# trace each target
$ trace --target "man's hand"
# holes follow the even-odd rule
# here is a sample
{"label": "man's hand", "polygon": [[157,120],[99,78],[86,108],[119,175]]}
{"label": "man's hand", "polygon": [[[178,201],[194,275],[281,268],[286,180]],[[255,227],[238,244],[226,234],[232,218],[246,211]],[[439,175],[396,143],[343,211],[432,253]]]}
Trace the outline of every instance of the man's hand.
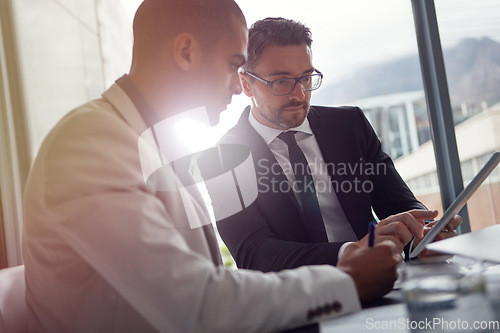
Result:
{"label": "man's hand", "polygon": [[[434,241],[438,241],[444,239],[456,236],[458,234],[456,230],[461,224],[463,219],[458,215],[456,215],[440,233],[436,237]],[[443,256],[443,253],[433,252],[425,249],[417,256],[420,258],[424,258],[436,256]],[[434,226],[438,221],[434,221],[424,226],[423,235],[425,236]],[[417,242],[415,239],[414,247],[417,246],[421,239]]]}
{"label": "man's hand", "polygon": [[401,256],[396,247],[392,241],[378,242],[373,248],[362,248],[359,244],[355,243],[348,245],[339,260],[337,267],[350,275],[355,282],[359,297],[361,302],[366,302],[374,300],[383,296],[392,290],[394,282],[397,278],[396,267],[402,261]]}
{"label": "man's hand", "polygon": [[[413,235],[419,243],[423,236],[425,221],[436,217],[438,213],[435,209],[434,211],[414,209],[410,211],[393,215],[379,222],[376,227],[375,236],[375,244],[388,240],[392,241],[395,244],[397,253],[402,253],[404,246],[411,241]],[[368,247],[368,236],[365,236],[364,238],[357,242],[361,247],[366,248]]]}

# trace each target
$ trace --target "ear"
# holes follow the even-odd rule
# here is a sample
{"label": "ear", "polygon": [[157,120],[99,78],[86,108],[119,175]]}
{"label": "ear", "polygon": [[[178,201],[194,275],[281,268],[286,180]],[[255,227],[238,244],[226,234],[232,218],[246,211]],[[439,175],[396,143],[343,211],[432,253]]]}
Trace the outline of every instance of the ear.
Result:
{"label": "ear", "polygon": [[174,60],[180,69],[184,71],[189,71],[199,63],[200,59],[200,52],[201,52],[199,43],[196,40],[194,36],[188,33],[180,33],[175,39],[173,45],[173,54]]}
{"label": "ear", "polygon": [[239,73],[240,79],[242,85],[242,89],[246,96],[248,97],[252,97],[253,95],[252,88],[249,81],[249,76],[243,73]]}

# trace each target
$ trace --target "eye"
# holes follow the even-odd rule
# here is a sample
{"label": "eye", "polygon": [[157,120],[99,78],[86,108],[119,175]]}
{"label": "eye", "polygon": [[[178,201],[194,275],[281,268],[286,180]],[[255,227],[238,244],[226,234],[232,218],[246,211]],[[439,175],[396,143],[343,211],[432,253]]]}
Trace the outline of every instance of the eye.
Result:
{"label": "eye", "polygon": [[302,77],[301,80],[302,83],[309,83],[312,79],[312,77],[310,76],[304,76],[306,77]]}
{"label": "eye", "polygon": [[285,86],[290,84],[290,80],[288,79],[279,79],[274,81],[274,85],[279,86]]}

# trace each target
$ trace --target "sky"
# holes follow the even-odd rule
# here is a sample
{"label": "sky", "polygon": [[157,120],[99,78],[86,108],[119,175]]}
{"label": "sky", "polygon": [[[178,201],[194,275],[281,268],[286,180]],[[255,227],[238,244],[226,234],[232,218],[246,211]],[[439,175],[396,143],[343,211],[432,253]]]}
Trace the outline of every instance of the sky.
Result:
{"label": "sky", "polygon": [[[245,15],[249,25],[262,18],[279,16],[300,21],[311,29],[313,40],[313,64],[325,75],[323,86],[334,83],[349,75],[353,71],[365,66],[387,61],[399,57],[417,53],[415,31],[410,0],[266,0],[236,0]],[[475,38],[488,37],[500,42],[500,0],[435,0],[436,9],[443,48],[451,47],[464,38]],[[249,104],[249,99],[243,95],[233,97],[233,101],[226,111],[222,113],[220,125],[203,134],[206,139],[215,140],[235,123],[244,107]],[[131,19],[141,0],[121,0],[127,5]]]}
{"label": "sky", "polygon": [[[417,52],[412,10],[410,0],[299,0],[236,0],[246,17],[249,25],[262,18],[279,16],[300,21],[310,27],[313,36],[314,65],[325,73],[325,82],[339,80],[361,64],[375,63],[396,57]],[[452,46],[465,37],[479,37],[488,36],[500,42],[500,0],[435,0],[443,47]],[[127,4],[132,18],[140,0],[124,0]]]}

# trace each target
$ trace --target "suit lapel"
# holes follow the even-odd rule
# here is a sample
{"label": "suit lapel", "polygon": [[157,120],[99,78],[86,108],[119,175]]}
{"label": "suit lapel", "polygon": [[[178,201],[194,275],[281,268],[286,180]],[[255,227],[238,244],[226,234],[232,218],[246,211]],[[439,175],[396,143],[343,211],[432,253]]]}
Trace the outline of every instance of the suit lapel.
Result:
{"label": "suit lapel", "polygon": [[344,163],[347,161],[342,161],[338,156],[336,147],[340,144],[344,144],[342,138],[336,137],[335,124],[328,123],[321,119],[321,114],[311,106],[308,118],[311,128],[316,138],[325,162],[328,167],[328,172],[332,181],[337,197],[346,217],[353,227],[354,218],[354,214],[351,197],[349,199],[349,194],[342,191],[340,185],[348,179],[336,172],[333,172],[333,168],[329,166],[339,167],[340,163]]}
{"label": "suit lapel", "polygon": [[[246,146],[251,150],[256,170],[257,178],[262,177],[269,177],[264,183],[267,184],[277,184],[279,192],[283,192],[289,199],[297,211],[302,215],[302,211],[293,192],[289,186],[280,186],[280,184],[288,184],[288,180],[276,159],[266,143],[250,124],[248,119],[250,110],[248,106],[243,112],[238,123],[233,129],[238,135],[231,136],[230,143],[237,143]],[[258,188],[260,193],[270,190],[258,182]]]}
{"label": "suit lapel", "polygon": [[[192,250],[204,256],[217,265],[223,265],[214,229],[211,223],[201,223],[203,226],[194,228],[190,225],[186,210],[186,200],[183,199],[178,189],[169,191],[158,191],[154,194],[163,204],[169,217],[169,222],[173,224],[177,230],[184,238]],[[140,135],[147,129],[147,125],[131,99],[117,84],[113,84],[102,96],[113,105],[114,109],[121,118],[125,120],[136,133]],[[189,200],[192,207],[190,213],[198,215],[203,220],[209,219],[203,202],[199,194],[195,190],[184,196]],[[171,177],[167,177],[163,180],[169,183],[174,181],[176,176],[172,172]],[[165,187],[174,189],[178,186],[173,184]]]}

